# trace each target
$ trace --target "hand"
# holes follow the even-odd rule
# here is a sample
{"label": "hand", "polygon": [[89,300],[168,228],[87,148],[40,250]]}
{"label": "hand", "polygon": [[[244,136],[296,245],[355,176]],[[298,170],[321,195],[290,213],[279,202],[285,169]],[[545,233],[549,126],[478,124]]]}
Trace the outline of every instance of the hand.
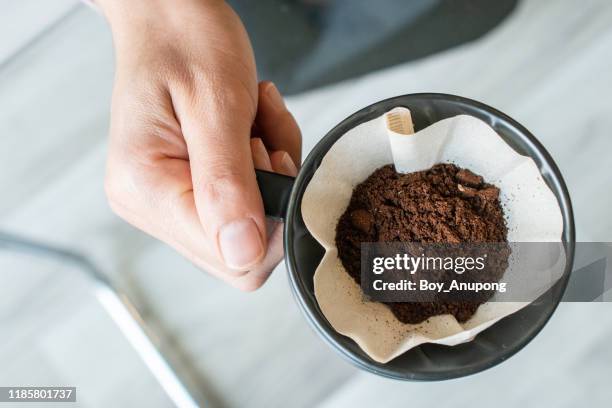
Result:
{"label": "hand", "polygon": [[110,140],[106,181],[107,196],[114,211],[133,225],[169,244],[200,267],[243,290],[253,290],[262,285],[275,265],[282,259],[282,231],[278,226],[266,225],[261,198],[255,179],[254,167],[295,176],[300,161],[301,139],[299,128],[273,83],[257,83],[254,58],[248,37],[240,21],[231,8],[221,1],[199,0],[98,0],[110,23],[116,50],[116,73],[111,114]]}

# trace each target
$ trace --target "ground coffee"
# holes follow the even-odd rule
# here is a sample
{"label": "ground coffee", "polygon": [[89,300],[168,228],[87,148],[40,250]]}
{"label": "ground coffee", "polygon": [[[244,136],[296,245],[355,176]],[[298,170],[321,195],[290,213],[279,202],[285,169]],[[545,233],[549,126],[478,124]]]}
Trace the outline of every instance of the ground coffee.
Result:
{"label": "ground coffee", "polygon": [[[391,164],[378,169],[354,189],[348,208],[340,218],[336,230],[336,243],[340,260],[348,273],[360,285],[361,268],[360,243],[365,242],[413,242],[436,243],[489,242],[507,242],[507,231],[503,211],[499,201],[499,188],[484,182],[482,177],[452,164],[437,164],[429,170],[407,174],[397,173]],[[402,322],[414,324],[421,322],[432,316],[451,313],[461,322],[467,321],[486,298],[477,301],[409,303],[387,303],[394,315]],[[503,265],[490,273],[497,280],[501,279],[504,270]]]}

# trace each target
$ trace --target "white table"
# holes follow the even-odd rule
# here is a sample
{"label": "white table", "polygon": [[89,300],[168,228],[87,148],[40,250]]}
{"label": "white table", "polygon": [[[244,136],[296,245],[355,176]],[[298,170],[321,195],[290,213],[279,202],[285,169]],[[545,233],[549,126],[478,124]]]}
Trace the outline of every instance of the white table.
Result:
{"label": "white table", "polygon": [[[360,372],[337,357],[310,329],[291,298],[283,265],[260,291],[248,295],[231,290],[190,265],[172,250],[130,227],[110,213],[102,189],[109,103],[113,69],[111,41],[107,27],[98,15],[72,0],[0,2],[0,164],[0,228],[77,249],[90,255],[130,296],[146,319],[161,335],[162,344],[180,361],[182,374],[216,406],[434,406],[442,407],[515,406],[608,406],[612,393],[606,382],[612,372],[612,310],[608,304],[563,304],[544,331],[518,355],[494,369],[469,378],[437,384],[396,383]],[[528,0],[501,26],[481,40],[432,57],[291,98],[288,104],[302,126],[306,153],[327,130],[354,111],[374,101],[399,94],[425,91],[454,93],[487,102],[516,118],[541,140],[556,160],[572,192],[579,240],[610,240],[612,236],[611,152],[612,100],[607,94],[612,88],[612,3],[606,0]],[[0,251],[0,385],[63,384],[79,386],[79,406],[170,406],[168,399],[102,310],[84,294],[74,295],[77,285],[62,265],[49,266],[45,261],[27,262],[13,254]],[[44,316],[64,316],[56,326]]]}

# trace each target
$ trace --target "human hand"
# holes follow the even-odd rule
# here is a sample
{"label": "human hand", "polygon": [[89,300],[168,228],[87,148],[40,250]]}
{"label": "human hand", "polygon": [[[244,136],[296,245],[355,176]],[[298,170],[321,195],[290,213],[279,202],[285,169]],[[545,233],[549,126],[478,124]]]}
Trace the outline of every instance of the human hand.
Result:
{"label": "human hand", "polygon": [[110,205],[117,214],[138,228],[169,244],[201,268],[243,290],[252,290],[261,286],[282,256],[282,230],[276,225],[266,227],[261,197],[256,183],[254,167],[291,175],[297,172],[295,163],[300,163],[301,139],[299,128],[273,84],[257,82],[254,58],[248,37],[239,19],[225,2],[204,0],[97,0],[111,25],[116,53],[116,71],[111,114],[110,141],[105,185]]}

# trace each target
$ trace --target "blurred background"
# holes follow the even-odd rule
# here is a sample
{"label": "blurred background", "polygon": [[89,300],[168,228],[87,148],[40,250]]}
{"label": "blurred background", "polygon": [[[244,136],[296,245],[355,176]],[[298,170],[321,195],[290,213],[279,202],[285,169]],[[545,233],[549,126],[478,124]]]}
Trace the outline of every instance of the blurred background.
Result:
{"label": "blurred background", "polygon": [[[499,366],[467,378],[439,383],[400,383],[361,372],[337,356],[306,324],[291,296],[284,265],[280,265],[266,285],[256,293],[240,293],[201,272],[168,247],[130,227],[111,213],[102,191],[113,72],[113,50],[109,31],[101,15],[76,0],[0,0],[0,386],[47,385],[76,385],[79,407],[168,407],[174,404],[99,300],[99,291],[81,267],[63,258],[41,257],[7,244],[7,233],[62,247],[91,260],[101,274],[128,297],[197,400],[214,407],[309,407],[402,406],[475,407],[610,406],[612,393],[608,383],[612,372],[612,305],[608,303],[562,304],[544,330],[522,351]],[[502,110],[530,129],[554,157],[572,192],[578,241],[612,241],[612,167],[608,155],[612,147],[612,34],[612,2],[605,0],[445,1],[384,1],[353,1],[283,1],[233,2],[252,36],[262,79],[277,79],[304,134],[304,156],[330,128],[355,111],[383,98],[414,92],[446,92],[476,99]],[[280,34],[272,37],[263,25],[278,27]]]}

